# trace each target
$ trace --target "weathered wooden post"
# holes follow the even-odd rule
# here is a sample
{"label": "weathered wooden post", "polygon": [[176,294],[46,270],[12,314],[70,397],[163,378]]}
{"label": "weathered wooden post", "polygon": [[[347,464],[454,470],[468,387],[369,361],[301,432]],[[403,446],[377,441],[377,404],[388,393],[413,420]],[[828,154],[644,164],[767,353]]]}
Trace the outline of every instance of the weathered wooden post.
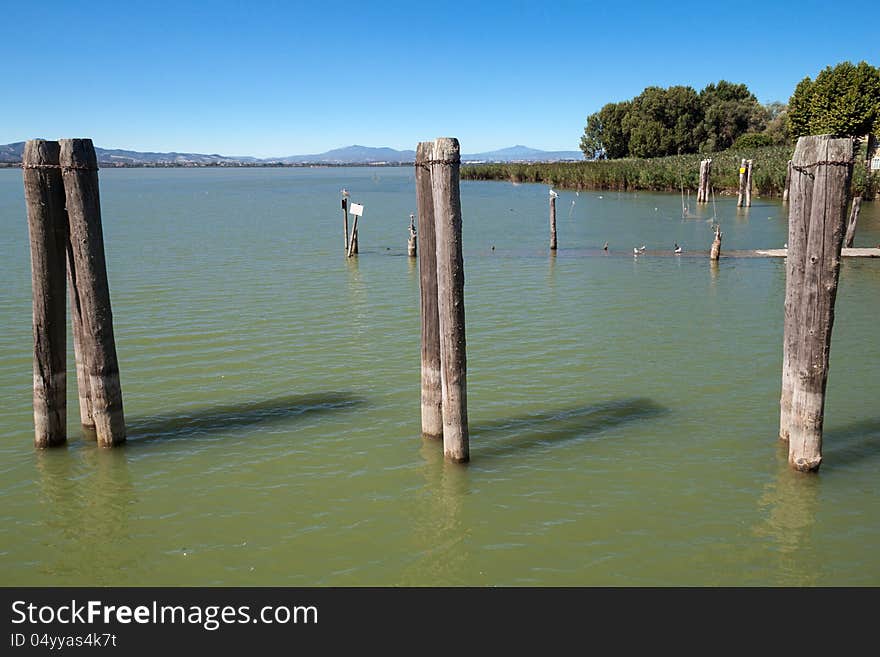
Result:
{"label": "weathered wooden post", "polygon": [[860,212],[861,196],[857,196],[853,198],[851,212],[847,226],[844,244],[845,248],[850,248],[853,246],[856,227]]}
{"label": "weathered wooden post", "polygon": [[751,207],[752,180],[752,176],[753,160],[747,160],[746,186],[745,189],[745,207]]}
{"label": "weathered wooden post", "polygon": [[462,245],[462,222],[459,185],[460,149],[458,140],[453,138],[437,138],[434,143],[431,171],[436,237],[438,304],[440,344],[444,455],[447,460],[466,463],[469,459],[469,438],[467,408],[465,316],[464,295],[464,275]]}
{"label": "weathered wooden post", "polygon": [[81,333],[81,354],[83,366],[88,378],[96,435],[99,445],[108,447],[125,442],[125,426],[121,388],[113,327],[101,221],[97,160],[91,139],[65,139],[60,141],[60,161],[65,190],[69,225],[69,238],[74,301],[72,311],[79,314]]}
{"label": "weathered wooden post", "polygon": [[720,230],[720,224],[715,225],[715,233],[713,242],[711,246],[710,253],[710,261],[718,261],[720,256],[721,242],[722,236],[723,234]]}
{"label": "weathered wooden post", "polygon": [[358,253],[358,222],[359,218],[363,213],[363,205],[352,203],[349,207],[352,215],[354,216],[354,220],[347,256],[350,257],[353,255]]}
{"label": "weathered wooden post", "polygon": [[789,159],[787,166],[786,174],[782,196],[782,202],[787,203],[789,199],[790,184],[792,171],[792,163]]}
{"label": "weathered wooden post", "polygon": [[78,304],[76,277],[73,265],[72,245],[68,239],[67,246],[67,275],[71,314],[72,331],[73,335],[77,386],[79,400],[80,418],[82,427],[88,430],[83,434],[87,437],[94,437],[95,424],[92,409],[92,398],[89,375],[85,363],[81,309]]}
{"label": "weathered wooden post", "polygon": [[696,200],[697,204],[702,202],[702,198],[704,182],[705,172],[705,159],[700,161],[697,193]]}
{"label": "weathered wooden post", "polygon": [[823,135],[799,138],[792,162],[784,322],[782,389],[780,401],[780,438],[789,441],[789,464],[798,471],[816,471],[822,462],[822,433],[831,336],[849,189],[853,166],[853,143],[851,139]]}
{"label": "weathered wooden post", "polygon": [[67,233],[64,192],[59,159],[60,148],[57,141],[30,140],[25,145],[22,158],[23,178],[28,221],[31,260],[34,352],[33,357],[33,403],[35,430],[34,444],[38,449],[66,443],[66,298],[65,269]]}
{"label": "weathered wooden post", "polygon": [[434,439],[443,438],[443,429],[440,336],[438,305],[437,268],[434,209],[431,169],[433,156],[433,141],[419,143],[416,150],[415,167],[415,178],[417,198],[418,227],[422,248],[418,259],[420,287],[421,349],[421,430],[424,437]]}
{"label": "weathered wooden post", "polygon": [[556,200],[558,195],[552,188],[549,192],[550,231],[550,250],[555,252],[557,249],[557,239],[556,216]]}
{"label": "weathered wooden post", "polygon": [[738,192],[737,207],[742,207],[745,196],[745,190],[747,166],[747,160],[743,157],[739,171],[739,185]]}
{"label": "weathered wooden post", "polygon": [[413,214],[410,214],[409,236],[407,246],[408,256],[414,259],[417,255],[417,235],[414,223],[415,218]]}
{"label": "weathered wooden post", "polygon": [[700,171],[697,198],[697,203],[707,203],[709,200],[709,191],[711,171],[711,158],[708,158],[701,161],[700,166]]}
{"label": "weathered wooden post", "polygon": [[350,195],[346,189],[342,189],[342,199],[341,203],[343,215],[345,246],[345,252],[347,255],[349,248],[349,237],[348,214],[348,199]]}

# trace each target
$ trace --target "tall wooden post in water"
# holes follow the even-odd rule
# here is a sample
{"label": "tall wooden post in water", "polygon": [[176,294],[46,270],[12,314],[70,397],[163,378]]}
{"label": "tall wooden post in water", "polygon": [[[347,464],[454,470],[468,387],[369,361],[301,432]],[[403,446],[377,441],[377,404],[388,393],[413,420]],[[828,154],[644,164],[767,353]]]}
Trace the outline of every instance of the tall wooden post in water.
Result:
{"label": "tall wooden post in water", "polygon": [[455,462],[467,462],[469,458],[469,438],[467,408],[465,318],[464,295],[464,275],[462,245],[462,221],[459,184],[460,148],[458,140],[453,138],[437,138],[434,143],[431,171],[436,237],[439,330],[440,338],[443,429],[444,454],[446,459]]}
{"label": "tall wooden post in water", "polygon": [[792,171],[792,164],[791,160],[788,160],[786,174],[782,196],[782,202],[787,203],[789,199],[791,177]]}
{"label": "tall wooden post in water", "polygon": [[752,181],[752,176],[753,160],[747,160],[746,184],[745,189],[745,207],[751,207]]}
{"label": "tall wooden post in water", "polygon": [[67,233],[64,191],[59,159],[60,149],[58,142],[31,140],[25,144],[22,162],[24,187],[27,210],[31,258],[34,350],[33,363],[33,401],[35,430],[34,445],[41,448],[63,444],[66,440],[66,327],[65,268]]}
{"label": "tall wooden post in water", "polygon": [[743,158],[741,164],[739,171],[739,183],[738,192],[737,207],[742,207],[745,199],[745,191],[747,167],[747,160]]}
{"label": "tall wooden post in water", "polygon": [[106,448],[125,441],[125,426],[118,364],[116,352],[102,231],[96,154],[90,139],[66,139],[60,141],[60,161],[65,190],[69,223],[69,248],[72,288],[72,310],[81,328],[81,363],[88,380],[92,406],[91,411],[98,443]]}
{"label": "tall wooden post in water", "polygon": [[342,199],[341,204],[343,216],[345,247],[345,253],[348,254],[349,246],[349,237],[348,214],[348,206],[349,192],[343,188],[342,193]]}
{"label": "tall wooden post in water", "polygon": [[848,221],[844,243],[845,248],[851,248],[853,245],[855,232],[860,211],[861,200],[861,196],[856,196],[852,201],[852,206],[850,216]]}
{"label": "tall wooden post in water", "polygon": [[443,435],[442,395],[439,316],[438,311],[437,269],[434,209],[431,169],[433,156],[433,142],[420,142],[416,149],[415,168],[415,178],[417,199],[418,229],[422,248],[418,259],[420,287],[421,347],[421,425],[422,435],[427,438],[440,439]]}
{"label": "tall wooden post in water", "polygon": [[551,189],[549,192],[549,205],[550,227],[550,250],[555,252],[557,249],[557,237],[556,214],[556,201],[558,194]]}
{"label": "tall wooden post in water", "polygon": [[816,471],[822,462],[822,433],[831,336],[849,189],[853,166],[853,143],[851,139],[822,136],[800,137],[792,161],[784,321],[782,388],[780,403],[780,438],[789,442],[789,464],[799,471]]}

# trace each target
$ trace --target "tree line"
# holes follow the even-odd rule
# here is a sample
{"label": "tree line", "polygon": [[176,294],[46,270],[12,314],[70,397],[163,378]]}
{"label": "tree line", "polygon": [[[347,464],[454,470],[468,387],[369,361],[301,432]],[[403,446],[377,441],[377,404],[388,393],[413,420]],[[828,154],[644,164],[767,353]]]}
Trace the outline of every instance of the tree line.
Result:
{"label": "tree line", "polygon": [[794,137],[810,134],[831,134],[861,136],[880,132],[880,69],[863,62],[857,65],[845,62],[824,70],[813,80],[807,77],[798,84],[787,105],[778,101],[762,105],[745,84],[737,84],[723,80],[708,85],[699,92],[690,86],[650,87],[631,100],[609,103],[588,117],[579,145],[587,159],[645,158],[702,152],[718,152],[734,146],[746,148],[789,144]]}

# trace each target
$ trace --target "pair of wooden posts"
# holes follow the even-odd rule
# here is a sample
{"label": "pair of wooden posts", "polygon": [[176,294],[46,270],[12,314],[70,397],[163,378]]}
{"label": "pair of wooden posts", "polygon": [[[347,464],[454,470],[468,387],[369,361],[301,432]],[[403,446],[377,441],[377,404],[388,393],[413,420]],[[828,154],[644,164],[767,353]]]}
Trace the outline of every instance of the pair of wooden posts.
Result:
{"label": "pair of wooden posts", "polygon": [[821,464],[825,398],[834,312],[851,179],[853,168],[854,146],[852,139],[824,135],[799,138],[790,168],[789,225],[786,270],[782,382],[780,404],[780,439],[789,442],[788,461],[793,468],[802,471],[816,471]]}
{"label": "pair of wooden posts", "polygon": [[348,258],[358,253],[358,246],[357,223],[359,215],[355,215],[355,219],[351,237],[349,237],[349,192],[343,188],[342,193],[342,201],[341,203],[343,215],[345,244],[345,252]]}
{"label": "pair of wooden posts", "polygon": [[33,296],[34,394],[35,446],[42,448],[66,443],[66,284],[70,285],[70,297],[81,423],[87,429],[93,429],[99,445],[107,447],[125,442],[125,425],[118,365],[114,337],[101,222],[97,159],[91,139],[66,139],[59,141],[30,140],[25,144],[22,165],[29,231]]}
{"label": "pair of wooden posts", "polygon": [[711,166],[712,158],[708,158],[700,161],[700,166],[699,179],[696,203],[708,203],[710,195]]}
{"label": "pair of wooden posts", "polygon": [[752,176],[752,170],[753,160],[742,159],[739,174],[739,183],[737,207],[751,207]]}
{"label": "pair of wooden posts", "polygon": [[459,182],[460,148],[458,139],[439,138],[432,142],[422,142],[417,145],[415,164],[415,179],[421,252],[419,258],[421,336],[421,407],[422,435],[428,438],[442,438],[445,459],[455,462],[467,462],[469,458],[469,438],[467,408],[464,278],[462,243],[462,223]]}

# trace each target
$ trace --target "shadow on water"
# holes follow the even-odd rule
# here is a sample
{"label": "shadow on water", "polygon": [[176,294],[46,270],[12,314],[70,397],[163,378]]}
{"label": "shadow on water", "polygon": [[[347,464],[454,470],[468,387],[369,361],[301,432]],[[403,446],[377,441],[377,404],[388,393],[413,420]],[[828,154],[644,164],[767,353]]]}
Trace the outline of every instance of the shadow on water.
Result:
{"label": "shadow on water", "polygon": [[474,449],[479,451],[480,458],[506,455],[510,453],[531,449],[551,447],[596,435],[614,427],[627,423],[654,418],[667,413],[668,409],[647,398],[630,398],[589,405],[548,411],[484,423],[470,424],[470,434],[475,443]]}
{"label": "shadow on water", "polygon": [[348,392],[330,392],[281,396],[260,401],[218,405],[196,409],[184,409],[176,413],[135,419],[128,422],[128,440],[135,444],[147,444],[160,440],[186,438],[208,433],[261,425],[282,424],[306,417],[310,418],[342,410],[346,410],[365,403],[366,399]]}
{"label": "shadow on water", "polygon": [[823,437],[823,469],[847,466],[880,457],[880,417],[854,423],[826,432]]}

